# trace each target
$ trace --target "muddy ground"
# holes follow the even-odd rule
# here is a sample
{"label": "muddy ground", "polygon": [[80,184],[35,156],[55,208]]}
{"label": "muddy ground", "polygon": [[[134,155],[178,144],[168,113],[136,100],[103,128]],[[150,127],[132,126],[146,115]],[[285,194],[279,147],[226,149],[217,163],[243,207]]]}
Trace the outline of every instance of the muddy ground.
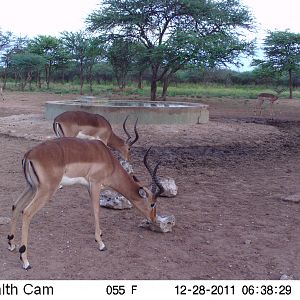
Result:
{"label": "muddy ground", "polygon": [[[160,198],[158,208],[160,214],[168,215],[173,214],[176,218],[176,225],[171,233],[162,234],[138,227],[143,218],[136,209],[119,211],[102,208],[100,222],[107,251],[99,252],[94,241],[94,226],[90,203],[87,191],[79,185],[58,190],[50,203],[33,218],[30,229],[29,259],[33,268],[27,272],[22,269],[17,252],[12,253],[7,250],[8,224],[0,225],[0,279],[220,279],[279,279],[283,274],[300,280],[300,168],[300,101],[282,99],[275,105],[276,113],[274,120],[270,119],[266,108],[262,117],[255,117],[253,113],[254,100],[203,99],[203,103],[210,104],[210,123],[201,125],[153,126],[139,125],[140,140],[135,144],[132,153],[134,170],[142,181],[149,182],[149,177],[142,163],[142,159],[146,149],[152,144],[151,160],[155,163],[160,157],[162,165],[158,171],[159,175],[173,177],[178,185],[178,195],[173,198]],[[0,103],[0,142],[1,146],[0,207],[0,217],[11,217],[11,207],[25,186],[21,165],[21,160],[24,153],[42,140],[53,137],[50,121],[45,120],[43,115],[45,102],[49,100],[71,99],[78,96],[35,93],[11,93],[5,93],[5,101]],[[124,136],[120,127],[113,126],[116,132]],[[20,243],[20,221],[17,233],[17,242]],[[283,201],[287,196],[295,196],[291,201]]]}

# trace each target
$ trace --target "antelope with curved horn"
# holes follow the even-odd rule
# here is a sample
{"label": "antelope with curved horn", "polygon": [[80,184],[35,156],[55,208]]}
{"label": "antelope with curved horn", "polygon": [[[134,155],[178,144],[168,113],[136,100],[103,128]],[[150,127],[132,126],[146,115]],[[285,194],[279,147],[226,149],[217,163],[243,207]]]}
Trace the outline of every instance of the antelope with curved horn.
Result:
{"label": "antelope with curved horn", "polygon": [[278,95],[276,95],[269,93],[260,93],[257,98],[258,100],[257,105],[255,108],[255,113],[256,115],[258,110],[258,115],[261,116],[262,114],[262,109],[264,101],[269,101],[270,103],[270,110],[272,118],[275,115],[274,110],[274,102],[278,100]]}
{"label": "antelope with curved horn", "polygon": [[139,137],[136,126],[137,126],[137,119],[134,126],[135,137],[132,141],[132,138],[126,129],[126,123],[128,116],[125,119],[123,123],[123,128],[127,136],[127,140],[125,141],[115,134],[112,129],[111,124],[102,116],[98,114],[95,114],[82,111],[67,111],[57,116],[54,120],[53,125],[53,129],[57,137],[74,137],[90,139],[98,139],[108,146],[120,152],[123,158],[128,161],[130,158],[130,149],[133,144],[137,141]]}
{"label": "antelope with curved horn", "polygon": [[3,88],[1,86],[0,90],[0,94],[3,101],[5,100],[4,97],[3,92]]}
{"label": "antelope with curved horn", "polygon": [[107,250],[101,238],[101,233],[99,221],[99,196],[101,189],[105,186],[112,188],[131,201],[142,214],[149,220],[155,223],[157,218],[156,209],[157,198],[163,191],[162,187],[158,182],[156,175],[159,164],[159,162],[152,172],[147,163],[147,158],[149,151],[145,154],[144,162],[151,176],[153,183],[153,188],[150,190],[144,185],[137,181],[135,177],[128,174],[103,142],[96,140],[87,140],[75,138],[60,138],[44,142],[36,146],[25,154],[22,163],[27,186],[16,202],[12,207],[12,216],[8,238],[9,250],[13,251],[16,248],[15,239],[17,219],[23,209],[22,235],[21,246],[19,249],[21,259],[23,263],[23,268],[27,270],[31,268],[27,257],[28,251],[28,235],[30,223],[35,214],[48,203],[49,199],[56,191],[60,185],[67,185],[80,184],[87,187],[91,200],[94,214],[95,224],[95,239],[98,245],[100,251]]}

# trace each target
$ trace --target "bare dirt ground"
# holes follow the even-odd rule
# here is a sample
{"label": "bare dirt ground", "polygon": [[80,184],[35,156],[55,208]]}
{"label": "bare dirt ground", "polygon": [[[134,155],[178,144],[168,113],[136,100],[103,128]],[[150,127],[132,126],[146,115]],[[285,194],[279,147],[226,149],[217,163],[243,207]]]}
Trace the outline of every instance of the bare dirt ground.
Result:
{"label": "bare dirt ground", "polygon": [[[22,269],[17,252],[12,253],[7,250],[8,224],[0,225],[0,279],[219,279],[278,279],[284,274],[300,280],[300,202],[282,201],[284,197],[300,193],[300,101],[282,100],[276,105],[276,117],[271,121],[266,113],[261,117],[253,117],[253,100],[203,99],[204,103],[209,104],[211,121],[207,124],[191,126],[147,126],[139,125],[140,138],[132,152],[134,170],[141,180],[149,182],[149,177],[141,161],[145,150],[152,144],[151,158],[154,162],[161,158],[163,162],[158,175],[174,177],[180,193],[175,198],[160,198],[158,209],[160,214],[176,216],[176,225],[171,233],[157,233],[138,227],[143,217],[134,209],[119,211],[101,208],[101,223],[103,239],[109,250],[99,253],[94,240],[94,226],[88,194],[84,188],[75,186],[59,190],[48,205],[33,218],[30,229],[29,259],[33,268],[27,272]],[[53,137],[51,122],[43,118],[44,103],[49,100],[72,99],[72,95],[60,95],[36,93],[7,93],[5,102],[0,102],[0,139],[1,149],[0,204],[0,217],[10,217],[12,205],[25,186],[21,165],[21,160],[25,152],[40,141]],[[121,128],[113,126],[116,132],[123,136]],[[21,223],[19,224],[17,239],[19,244]]]}

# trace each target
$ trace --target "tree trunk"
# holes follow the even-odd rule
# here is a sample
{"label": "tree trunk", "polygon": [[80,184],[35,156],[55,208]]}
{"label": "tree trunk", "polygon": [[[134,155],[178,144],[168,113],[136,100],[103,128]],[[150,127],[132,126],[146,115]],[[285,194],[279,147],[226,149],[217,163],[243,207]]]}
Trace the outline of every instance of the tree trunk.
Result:
{"label": "tree trunk", "polygon": [[81,60],[80,65],[80,95],[83,95],[83,63]]}
{"label": "tree trunk", "polygon": [[156,101],[157,89],[157,84],[158,70],[158,66],[152,65],[152,70],[151,87],[151,101]]}
{"label": "tree trunk", "polygon": [[162,100],[165,101],[166,101],[167,94],[167,90],[169,85],[169,76],[165,76],[165,78],[163,80],[163,85],[162,96]]}
{"label": "tree trunk", "polygon": [[64,86],[65,82],[65,69],[63,66],[62,71],[62,83]]}
{"label": "tree trunk", "polygon": [[47,89],[49,89],[51,80],[52,72],[52,65],[50,61],[48,69],[48,76],[47,85]]}
{"label": "tree trunk", "polygon": [[156,99],[157,85],[157,81],[156,79],[152,79],[151,82],[151,101],[155,101]]}
{"label": "tree trunk", "polygon": [[40,90],[41,88],[41,78],[40,71],[38,71],[37,74],[37,85]]}
{"label": "tree trunk", "polygon": [[49,67],[47,64],[45,67],[45,78],[47,89],[49,89]]}
{"label": "tree trunk", "polygon": [[142,80],[143,72],[141,71],[139,72],[138,81],[138,89],[142,89],[143,88],[142,85]]}
{"label": "tree trunk", "polygon": [[89,66],[89,73],[88,78],[89,76],[89,82],[90,92],[92,95],[93,90],[92,81],[93,81],[92,70],[92,66]]}
{"label": "tree trunk", "polygon": [[4,71],[3,86],[2,87],[4,91],[6,89],[7,77],[7,69],[6,67]]}
{"label": "tree trunk", "polygon": [[292,71],[290,68],[288,72],[289,74],[289,99],[292,99],[293,97],[293,88],[292,75]]}

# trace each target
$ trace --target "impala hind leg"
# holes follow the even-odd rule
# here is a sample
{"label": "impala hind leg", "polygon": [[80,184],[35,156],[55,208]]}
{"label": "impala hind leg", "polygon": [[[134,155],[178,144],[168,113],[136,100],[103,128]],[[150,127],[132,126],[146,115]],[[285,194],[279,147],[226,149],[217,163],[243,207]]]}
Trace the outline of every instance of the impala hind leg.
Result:
{"label": "impala hind leg", "polygon": [[35,191],[32,187],[28,186],[22,193],[12,207],[12,218],[10,224],[10,233],[8,236],[8,241],[9,247],[7,248],[11,251],[15,250],[16,247],[15,242],[15,238],[17,222],[20,213],[30,199],[33,195]]}
{"label": "impala hind leg", "polygon": [[275,115],[274,108],[274,101],[271,101],[270,106],[270,114],[272,119],[273,119]]}
{"label": "impala hind leg", "polygon": [[255,115],[261,116],[262,115],[262,111],[263,107],[264,99],[258,98],[258,100],[257,104],[255,108]]}
{"label": "impala hind leg", "polygon": [[27,256],[28,248],[28,238],[29,226],[32,219],[37,212],[42,208],[43,208],[55,191],[57,187],[56,186],[52,188],[47,187],[41,188],[38,189],[33,199],[29,204],[24,210],[23,213],[22,236],[22,241],[21,246],[19,249],[20,254],[20,258],[23,263],[23,268],[26,270],[30,269],[31,267],[28,260]]}
{"label": "impala hind leg", "polygon": [[100,227],[99,214],[100,210],[100,206],[99,197],[101,189],[101,186],[95,184],[91,184],[89,188],[89,192],[92,203],[93,210],[95,222],[95,239],[99,246],[99,250],[102,251],[106,250],[107,249],[101,238],[102,233]]}

